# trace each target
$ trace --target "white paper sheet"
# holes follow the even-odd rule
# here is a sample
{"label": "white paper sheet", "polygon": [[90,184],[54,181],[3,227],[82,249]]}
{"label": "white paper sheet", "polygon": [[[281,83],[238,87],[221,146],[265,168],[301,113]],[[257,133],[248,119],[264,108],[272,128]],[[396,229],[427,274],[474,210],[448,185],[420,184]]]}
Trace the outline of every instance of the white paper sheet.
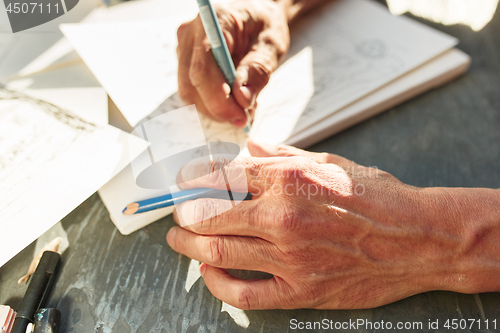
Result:
{"label": "white paper sheet", "polygon": [[55,105],[18,92],[1,88],[0,94],[0,267],[6,262],[70,212],[116,174],[147,147],[148,143],[138,138],[129,138],[128,134],[108,125],[102,126],[90,123],[69,110],[64,110]]}
{"label": "white paper sheet", "polygon": [[[177,91],[177,80],[176,31],[178,26],[190,17],[181,18],[142,22],[112,23],[98,23],[82,25],[62,25],[61,29],[74,46],[77,51],[89,67],[131,126],[135,126],[140,120],[147,116],[161,105],[163,101]],[[124,40],[119,36],[127,36]]]}

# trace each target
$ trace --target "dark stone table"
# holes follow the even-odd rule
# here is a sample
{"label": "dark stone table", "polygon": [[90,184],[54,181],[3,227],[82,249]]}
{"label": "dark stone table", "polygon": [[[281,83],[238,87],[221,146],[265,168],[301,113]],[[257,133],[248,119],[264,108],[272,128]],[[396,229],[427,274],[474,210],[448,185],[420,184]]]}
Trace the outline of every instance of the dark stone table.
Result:
{"label": "dark stone table", "polygon": [[[62,270],[48,304],[61,310],[64,332],[288,332],[290,319],[294,318],[300,321],[319,321],[325,318],[336,321],[358,320],[423,322],[423,331],[428,332],[427,323],[439,319],[441,324],[447,319],[495,319],[500,327],[500,293],[469,295],[438,291],[417,295],[386,306],[370,310],[342,311],[297,310],[293,311],[244,311],[248,321],[241,327],[222,307],[221,302],[212,296],[199,278],[187,292],[184,285],[191,260],[172,251],[166,243],[165,234],[174,224],[171,215],[128,236],[122,236],[113,225],[98,195],[94,194],[65,218],[62,223],[71,245],[62,256]],[[472,64],[468,74],[445,86],[427,93],[315,145],[311,150],[332,152],[346,157],[364,165],[376,166],[391,173],[404,182],[418,186],[500,187],[500,9],[495,17],[482,31],[476,32],[465,26],[446,27],[424,21],[429,25],[457,37],[462,41],[458,47],[473,57]],[[0,303],[16,307],[26,288],[15,283],[24,274],[36,248],[33,243],[0,269]],[[482,329],[459,329],[439,332],[487,332],[483,324]],[[384,330],[363,330],[359,332],[384,332]],[[420,330],[401,330],[401,332],[416,332]],[[341,332],[355,332],[343,328]]]}

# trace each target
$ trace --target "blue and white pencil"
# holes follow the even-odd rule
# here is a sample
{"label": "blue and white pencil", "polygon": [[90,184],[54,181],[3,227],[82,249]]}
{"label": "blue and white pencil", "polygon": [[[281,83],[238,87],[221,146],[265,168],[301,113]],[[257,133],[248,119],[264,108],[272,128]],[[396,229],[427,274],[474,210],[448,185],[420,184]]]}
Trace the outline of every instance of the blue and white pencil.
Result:
{"label": "blue and white pencil", "polygon": [[128,204],[123,210],[122,213],[126,215],[132,215],[172,206],[176,204],[179,204],[188,200],[194,200],[202,198],[229,199],[232,200],[252,200],[252,194],[246,193],[231,192],[226,190],[220,190],[208,188],[195,188],[193,189],[189,189],[144,200]]}

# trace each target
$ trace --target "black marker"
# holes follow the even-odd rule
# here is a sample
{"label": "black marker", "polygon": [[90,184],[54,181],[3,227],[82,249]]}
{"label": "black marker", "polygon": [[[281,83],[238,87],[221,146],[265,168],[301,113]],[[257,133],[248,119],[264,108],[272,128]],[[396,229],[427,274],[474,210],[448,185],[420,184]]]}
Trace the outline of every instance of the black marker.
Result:
{"label": "black marker", "polygon": [[25,333],[28,324],[34,322],[34,316],[37,311],[42,308],[49,295],[51,289],[55,279],[57,270],[60,262],[60,256],[58,253],[50,251],[45,251],[40,261],[27,289],[24,297],[19,306],[13,327],[10,333]]}

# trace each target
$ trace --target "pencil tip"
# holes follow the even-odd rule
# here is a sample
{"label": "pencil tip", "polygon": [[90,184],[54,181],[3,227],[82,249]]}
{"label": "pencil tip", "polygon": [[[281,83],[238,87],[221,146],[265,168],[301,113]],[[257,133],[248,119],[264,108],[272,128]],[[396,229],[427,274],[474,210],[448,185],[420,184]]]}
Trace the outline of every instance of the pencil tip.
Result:
{"label": "pencil tip", "polygon": [[128,204],[125,209],[124,209],[122,213],[125,215],[130,215],[134,214],[138,211],[139,207],[139,204],[137,203],[130,203],[132,204]]}

